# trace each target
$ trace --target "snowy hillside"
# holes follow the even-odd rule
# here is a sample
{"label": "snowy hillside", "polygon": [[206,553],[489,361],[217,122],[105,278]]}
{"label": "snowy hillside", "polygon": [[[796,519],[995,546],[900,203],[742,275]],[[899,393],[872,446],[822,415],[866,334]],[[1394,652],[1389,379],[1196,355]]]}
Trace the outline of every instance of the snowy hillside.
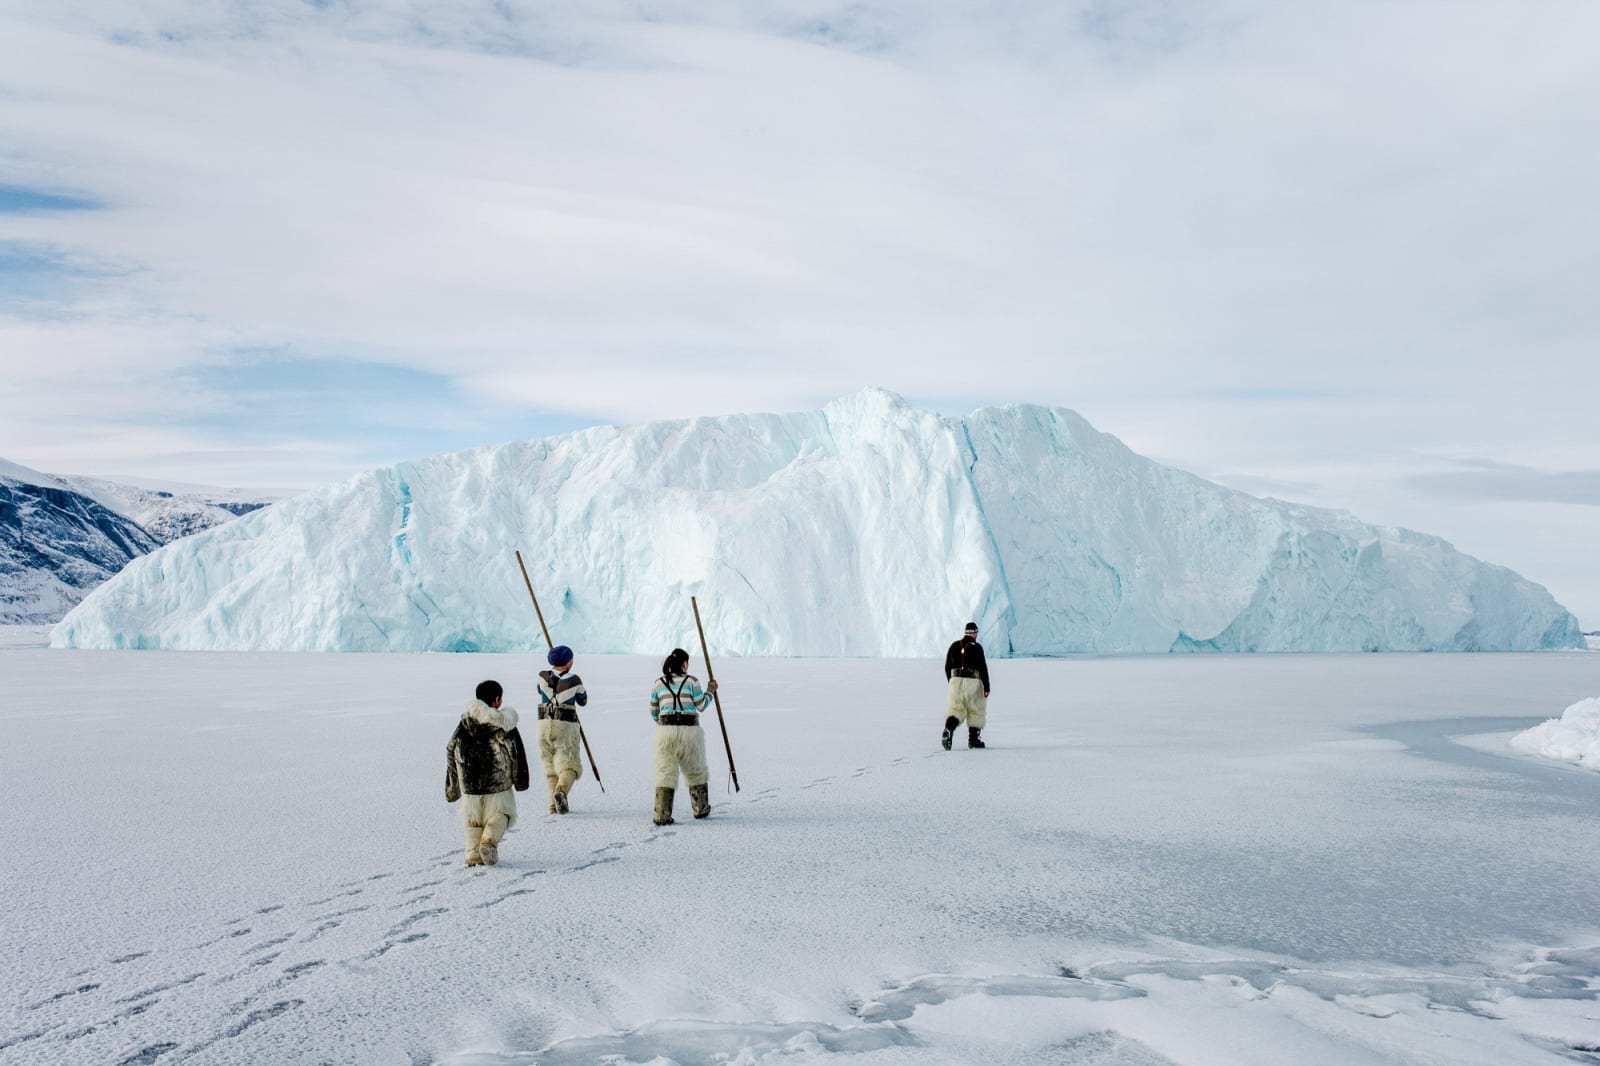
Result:
{"label": "snowy hillside", "polygon": [[193,536],[138,561],[84,602],[52,634],[56,646],[272,650],[496,651],[536,646],[538,629],[512,553],[521,548],[556,639],[592,652],[655,652],[690,640],[689,595],[708,605],[707,636],[725,654],[913,657],[941,647],[972,617],[993,655],[1051,655],[1077,652],[1495,650],[1582,647],[1578,623],[1541,587],[1460,553],[1438,538],[1362,525],[1350,516],[1251,497],[1144,459],[1068,410],[1016,405],[954,419],[919,410],[880,390],[868,390],[806,414],[733,416],[600,429],[461,452],[378,470]]}
{"label": "snowy hillside", "polygon": [[159,543],[134,522],[90,498],[26,468],[0,461],[0,624],[39,624],[57,620],[90,590],[120,570],[130,560],[156,548]]}
{"label": "snowy hillside", "polygon": [[40,624],[57,622],[92,589],[123,568],[127,562],[177,538],[217,524],[270,502],[230,490],[191,488],[182,491],[138,488],[106,480],[50,475],[0,459],[0,624]]}
{"label": "snowy hillside", "polygon": [[98,478],[63,476],[58,479],[83,494],[132,519],[162,544],[202,531],[263,507],[290,494],[178,484],[164,485],[153,484],[138,485]]}

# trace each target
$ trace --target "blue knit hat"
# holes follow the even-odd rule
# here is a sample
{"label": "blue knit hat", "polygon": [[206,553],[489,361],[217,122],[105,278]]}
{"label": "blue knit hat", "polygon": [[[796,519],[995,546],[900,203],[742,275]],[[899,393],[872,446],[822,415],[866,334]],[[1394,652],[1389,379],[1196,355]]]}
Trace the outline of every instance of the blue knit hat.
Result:
{"label": "blue knit hat", "polygon": [[552,666],[560,666],[569,663],[573,660],[574,654],[570,647],[563,645],[554,647],[547,653],[547,662]]}

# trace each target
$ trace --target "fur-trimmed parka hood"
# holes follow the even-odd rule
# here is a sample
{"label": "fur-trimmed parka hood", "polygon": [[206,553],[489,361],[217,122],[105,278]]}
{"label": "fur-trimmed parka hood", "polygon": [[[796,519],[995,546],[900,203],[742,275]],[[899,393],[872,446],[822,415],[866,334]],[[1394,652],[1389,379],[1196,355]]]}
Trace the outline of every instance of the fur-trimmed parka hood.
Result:
{"label": "fur-trimmed parka hood", "polygon": [[498,708],[493,708],[477,698],[467,704],[462,719],[508,731],[517,727],[519,716],[514,708],[505,704]]}

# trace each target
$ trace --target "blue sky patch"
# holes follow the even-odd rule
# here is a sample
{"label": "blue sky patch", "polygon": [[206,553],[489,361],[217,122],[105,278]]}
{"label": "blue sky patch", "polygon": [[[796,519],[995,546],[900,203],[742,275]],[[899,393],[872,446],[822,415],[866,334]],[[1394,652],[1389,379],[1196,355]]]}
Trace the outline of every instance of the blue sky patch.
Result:
{"label": "blue sky patch", "polygon": [[47,314],[57,305],[69,302],[85,282],[104,276],[104,272],[93,269],[54,246],[29,242],[0,240],[0,311]]}
{"label": "blue sky patch", "polygon": [[227,398],[226,407],[185,423],[259,445],[332,437],[354,462],[379,465],[473,447],[567,432],[596,424],[596,420],[532,411],[468,396],[450,376],[395,365],[344,358],[310,357],[286,353],[244,353],[232,364],[200,368],[185,376],[194,385]]}
{"label": "blue sky patch", "polygon": [[0,184],[0,214],[27,214],[50,211],[76,211],[102,209],[105,205],[98,201],[73,194],[23,186]]}

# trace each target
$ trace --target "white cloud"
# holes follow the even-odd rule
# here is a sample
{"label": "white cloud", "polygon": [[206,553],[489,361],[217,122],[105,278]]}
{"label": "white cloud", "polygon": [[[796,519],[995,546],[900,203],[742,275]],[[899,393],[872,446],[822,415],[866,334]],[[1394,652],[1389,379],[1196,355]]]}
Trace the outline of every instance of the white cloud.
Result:
{"label": "white cloud", "polygon": [[224,358],[230,346],[339,354],[453,377],[470,393],[603,420],[806,406],[872,382],[918,397],[1065,403],[1140,448],[1206,470],[1359,491],[1337,505],[1388,507],[1356,477],[1325,481],[1318,465],[1404,476],[1425,471],[1425,454],[1490,455],[1506,463],[1569,446],[1571,469],[1600,463],[1586,426],[1599,388],[1599,147],[1587,133],[1600,118],[1599,9],[1585,0],[1554,0],[1537,14],[1499,2],[842,4],[277,2],[26,3],[0,3],[0,182],[74,190],[108,203],[106,210],[0,216],[0,240],[29,240],[119,266],[116,314],[100,289],[61,311],[70,330],[10,318],[3,356],[27,383],[0,399],[0,422],[46,451],[101,420],[141,418],[189,365]]}

